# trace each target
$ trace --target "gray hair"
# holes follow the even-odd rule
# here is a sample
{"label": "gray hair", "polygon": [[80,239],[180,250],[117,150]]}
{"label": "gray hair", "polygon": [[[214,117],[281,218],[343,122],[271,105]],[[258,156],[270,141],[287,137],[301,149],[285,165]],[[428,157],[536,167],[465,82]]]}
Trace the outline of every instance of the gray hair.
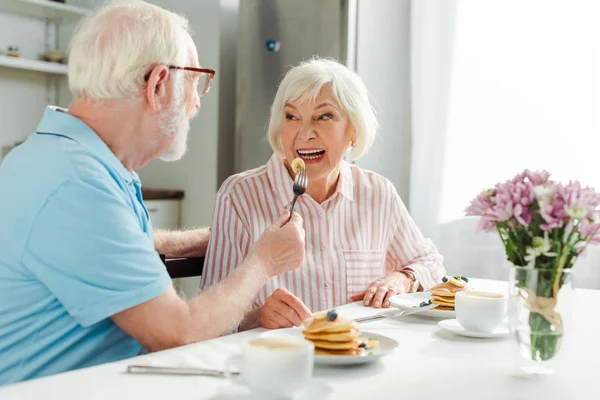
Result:
{"label": "gray hair", "polygon": [[153,67],[160,64],[185,64],[188,50],[184,36],[189,32],[188,20],[184,17],[140,0],[118,0],[108,2],[91,15],[81,21],[71,41],[68,70],[69,88],[75,97],[87,97],[97,99],[126,98],[137,94],[144,83],[144,76]]}
{"label": "gray hair", "polygon": [[289,70],[281,82],[270,110],[270,116],[267,134],[269,142],[275,153],[282,155],[284,151],[281,140],[280,126],[283,119],[283,112],[286,102],[299,100],[300,102],[315,101],[324,85],[330,85],[334,97],[336,101],[348,116],[356,131],[356,140],[350,160],[355,160],[365,155],[372,145],[376,136],[379,125],[376,118],[376,114],[367,89],[360,77],[345,66],[335,61],[327,59],[315,58],[309,61],[303,62]]}

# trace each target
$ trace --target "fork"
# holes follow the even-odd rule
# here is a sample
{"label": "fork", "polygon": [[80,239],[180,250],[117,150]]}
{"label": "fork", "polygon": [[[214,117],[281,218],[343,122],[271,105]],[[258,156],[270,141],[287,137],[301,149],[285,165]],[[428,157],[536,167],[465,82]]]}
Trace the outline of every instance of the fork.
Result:
{"label": "fork", "polygon": [[438,304],[431,304],[431,305],[410,309],[399,312],[394,311],[390,312],[386,312],[371,316],[358,318],[352,320],[353,322],[360,323],[391,317],[395,317],[395,318],[414,314],[430,310],[438,306]]}
{"label": "fork", "polygon": [[295,205],[298,197],[304,194],[306,190],[307,186],[307,176],[305,168],[301,168],[296,175],[293,183],[293,187],[294,197],[292,203],[290,207],[290,220]]}

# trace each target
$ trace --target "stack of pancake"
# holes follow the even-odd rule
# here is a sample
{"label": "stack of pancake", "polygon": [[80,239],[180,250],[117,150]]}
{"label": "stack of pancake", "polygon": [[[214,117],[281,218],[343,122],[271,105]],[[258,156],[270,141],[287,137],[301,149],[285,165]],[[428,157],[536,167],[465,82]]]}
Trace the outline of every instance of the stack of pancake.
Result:
{"label": "stack of pancake", "polygon": [[444,278],[444,281],[440,284],[435,286],[430,289],[431,293],[431,302],[439,305],[434,310],[444,310],[449,311],[454,310],[455,298],[456,293],[467,290],[467,281],[459,277],[453,277],[449,278]]}
{"label": "stack of pancake", "polygon": [[310,341],[315,345],[315,355],[362,355],[366,346],[365,341],[359,338],[359,331],[355,322],[345,320],[339,317],[335,313],[330,311],[329,313],[315,314],[314,318],[309,324],[305,324],[305,328],[303,332],[305,339]]}

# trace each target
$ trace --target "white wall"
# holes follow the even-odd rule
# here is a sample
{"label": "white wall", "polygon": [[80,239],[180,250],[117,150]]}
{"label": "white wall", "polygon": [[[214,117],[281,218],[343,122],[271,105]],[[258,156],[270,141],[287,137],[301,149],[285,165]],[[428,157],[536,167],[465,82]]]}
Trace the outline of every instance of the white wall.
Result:
{"label": "white wall", "polygon": [[188,152],[182,160],[170,164],[156,159],[138,172],[145,187],[150,187],[185,190],[185,196],[182,207],[182,227],[194,227],[210,224],[212,217],[213,201],[217,186],[217,173],[219,76],[219,0],[188,1],[184,0],[153,0],[152,3],[186,15],[190,22],[194,39],[198,49],[200,65],[217,70],[216,76],[209,94],[202,99],[202,107],[197,117],[192,121],[188,142]]}
{"label": "white wall", "polygon": [[410,41],[410,0],[358,0],[357,40],[357,70],[378,105],[378,119],[380,123],[380,135],[369,153],[357,162],[359,166],[372,170],[388,178],[396,187],[404,202],[408,204],[408,193],[410,158]]}

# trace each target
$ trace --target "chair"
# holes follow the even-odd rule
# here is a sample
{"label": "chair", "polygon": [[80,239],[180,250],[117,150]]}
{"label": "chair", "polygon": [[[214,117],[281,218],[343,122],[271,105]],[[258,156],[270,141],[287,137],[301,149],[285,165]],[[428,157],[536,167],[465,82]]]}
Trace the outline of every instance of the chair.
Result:
{"label": "chair", "polygon": [[165,265],[168,273],[172,279],[179,278],[184,278],[201,276],[204,262],[204,257],[197,257],[181,258],[167,259],[164,254],[159,254],[161,259]]}

